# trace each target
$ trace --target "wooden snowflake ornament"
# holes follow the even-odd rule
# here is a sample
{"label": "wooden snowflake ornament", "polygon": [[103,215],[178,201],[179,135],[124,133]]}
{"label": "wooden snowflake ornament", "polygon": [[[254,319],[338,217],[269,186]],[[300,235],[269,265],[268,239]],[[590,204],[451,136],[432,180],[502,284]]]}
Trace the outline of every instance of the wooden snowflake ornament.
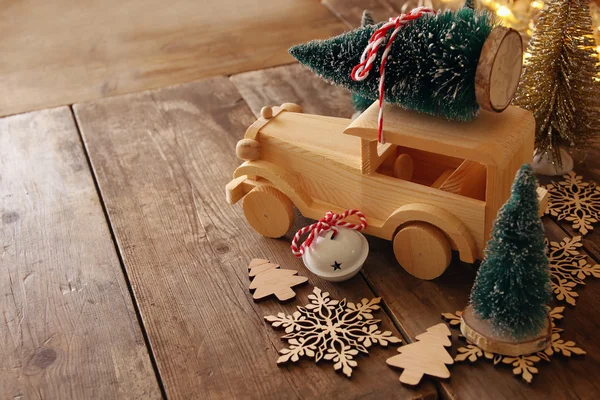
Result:
{"label": "wooden snowflake ornament", "polygon": [[309,281],[307,277],[297,276],[297,270],[280,269],[279,265],[263,259],[253,259],[249,265],[249,276],[252,281],[249,287],[250,291],[253,291],[253,300],[260,300],[271,295],[275,295],[280,302],[287,301],[295,297],[296,293],[291,288]]}
{"label": "wooden snowflake ornament", "polygon": [[428,328],[426,332],[415,337],[418,341],[399,348],[397,352],[401,353],[386,360],[387,364],[394,367],[403,368],[404,370],[399,379],[402,383],[410,385],[418,385],[425,374],[441,378],[450,378],[450,372],[445,365],[455,363],[450,355],[445,348],[452,345],[449,337],[451,333],[445,323],[441,323],[432,327]]}
{"label": "wooden snowflake ornament", "polygon": [[598,222],[600,215],[600,189],[595,182],[583,182],[582,177],[575,174],[572,170],[568,175],[563,176],[564,180],[550,183],[547,187],[549,194],[549,199],[546,213],[554,217],[559,221],[563,219],[572,223],[572,228],[579,231],[582,235],[586,235],[589,231],[593,229],[593,224]]}
{"label": "wooden snowflake ornament", "polygon": [[548,243],[548,257],[550,266],[552,290],[557,300],[561,301],[565,301],[572,306],[576,306],[576,299],[579,295],[574,289],[580,285],[585,285],[585,278],[592,276],[595,278],[600,278],[600,265],[588,263],[588,257],[577,250],[582,247],[581,236],[577,236],[572,238],[566,237],[559,243],[552,241]]}
{"label": "wooden snowflake ornament", "polygon": [[360,353],[368,354],[368,348],[374,344],[378,344],[385,347],[390,343],[401,343],[400,339],[392,335],[390,331],[380,331],[377,324],[381,321],[374,319],[372,313],[380,309],[380,297],[370,300],[364,299],[356,304],[348,302],[344,299],[340,301],[331,299],[328,292],[322,292],[320,288],[315,287],[312,294],[308,296],[310,303],[304,307],[298,306],[296,311],[290,316],[280,312],[275,316],[265,316],[265,320],[269,322],[274,328],[284,328],[286,334],[281,338],[287,341],[289,346],[281,350],[277,363],[296,362],[303,356],[314,359],[316,363],[323,359],[334,362],[334,370],[343,372],[349,378],[357,362],[354,358]]}
{"label": "wooden snowflake ornament", "polygon": [[[530,384],[534,375],[538,373],[537,363],[543,360],[547,362],[551,362],[553,356],[559,354],[568,357],[574,354],[579,356],[587,353],[577,346],[575,342],[571,341],[566,341],[560,336],[563,329],[556,327],[555,321],[563,319],[563,315],[564,307],[556,307],[548,313],[551,319],[552,329],[552,334],[550,343],[544,350],[531,354],[523,355],[515,357],[511,356],[505,356],[485,351],[478,347],[470,343],[463,347],[458,348],[454,360],[459,362],[468,361],[474,363],[480,359],[492,360],[494,365],[503,364],[509,365],[513,367],[512,372],[515,376],[519,376]],[[442,318],[448,322],[452,328],[458,329],[461,323],[462,311],[458,311],[454,313],[446,313],[442,314]]]}

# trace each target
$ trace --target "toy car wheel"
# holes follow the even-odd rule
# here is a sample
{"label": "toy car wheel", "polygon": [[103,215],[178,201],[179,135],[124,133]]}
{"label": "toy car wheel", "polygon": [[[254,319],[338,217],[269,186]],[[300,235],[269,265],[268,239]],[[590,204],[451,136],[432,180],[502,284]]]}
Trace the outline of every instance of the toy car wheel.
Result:
{"label": "toy car wheel", "polygon": [[293,205],[289,198],[278,190],[271,186],[260,186],[254,188],[244,197],[243,204],[243,208],[244,214],[248,222],[257,232],[266,237],[275,238],[283,236],[292,226],[294,219],[294,214]]}
{"label": "toy car wheel", "polygon": [[412,275],[418,278],[428,280],[434,279],[438,277],[445,271],[449,264],[451,259],[451,247],[448,240],[442,231],[430,224],[421,222],[415,222],[403,227],[398,231],[393,240],[393,249],[397,260],[404,269]]}

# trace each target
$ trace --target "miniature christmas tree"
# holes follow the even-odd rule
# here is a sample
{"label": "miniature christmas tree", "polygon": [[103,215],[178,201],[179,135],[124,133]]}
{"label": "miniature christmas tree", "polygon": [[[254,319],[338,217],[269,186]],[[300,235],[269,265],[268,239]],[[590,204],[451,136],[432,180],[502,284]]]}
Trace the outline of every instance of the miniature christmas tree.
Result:
{"label": "miniature christmas tree", "polygon": [[253,300],[259,300],[271,295],[275,295],[279,301],[286,301],[294,298],[296,293],[290,288],[307,282],[308,278],[296,275],[298,271],[285,269],[279,269],[280,266],[263,259],[253,259],[249,265],[249,277],[253,279],[249,287],[250,291],[254,291],[253,296]]}
{"label": "miniature christmas tree", "polygon": [[479,269],[471,294],[471,303],[476,317],[483,320],[489,320],[494,331],[501,335],[505,335],[518,339],[537,334],[544,328],[548,320],[546,303],[551,299],[551,289],[549,263],[547,258],[542,224],[538,214],[537,183],[530,165],[525,165],[518,171],[511,190],[511,196],[499,212],[485,251],[485,256]]}
{"label": "miniature christmas tree", "polygon": [[[479,108],[476,100],[475,85],[475,75],[483,45],[493,27],[493,15],[466,8],[455,11],[447,11],[432,15],[424,15],[408,23],[400,29],[392,44],[386,66],[384,97],[386,101],[411,109],[460,121],[469,121],[477,115]],[[346,88],[364,98],[374,101],[378,98],[380,67],[383,50],[379,52],[368,77],[361,81],[354,81],[351,76],[352,69],[360,63],[361,55],[372,35],[382,24],[365,26],[323,41],[313,41],[290,48],[290,52],[297,60],[328,81]]]}
{"label": "miniature christmas tree", "polygon": [[589,0],[550,0],[542,11],[527,50],[528,56],[524,63],[524,70],[514,103],[533,112],[536,120],[536,152],[549,159],[558,168],[562,168],[561,146],[583,147],[600,133],[600,69],[593,36],[592,22],[588,6]]}
{"label": "miniature christmas tree", "polygon": [[418,341],[399,348],[397,352],[401,353],[386,360],[388,365],[395,367],[403,368],[404,370],[400,377],[400,382],[411,385],[417,385],[425,374],[441,378],[448,378],[450,373],[445,364],[453,364],[453,360],[449,353],[446,351],[445,346],[451,346],[451,342],[448,337],[451,333],[445,323],[441,323],[432,327],[428,328],[426,332],[416,337]]}
{"label": "miniature christmas tree", "polygon": [[[353,92],[352,97],[352,101],[353,107],[356,113],[362,112],[368,108],[373,102],[373,99],[363,97]],[[371,13],[367,10],[364,10],[361,19],[361,27],[365,27],[371,25],[376,25]]]}

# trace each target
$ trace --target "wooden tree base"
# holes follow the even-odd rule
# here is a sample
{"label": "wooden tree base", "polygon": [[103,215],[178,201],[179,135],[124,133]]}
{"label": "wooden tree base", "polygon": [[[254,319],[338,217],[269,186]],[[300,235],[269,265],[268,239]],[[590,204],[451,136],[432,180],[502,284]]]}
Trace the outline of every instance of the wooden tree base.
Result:
{"label": "wooden tree base", "polygon": [[509,356],[517,356],[529,354],[541,351],[547,348],[551,341],[551,321],[549,316],[546,324],[539,335],[528,337],[521,340],[516,340],[509,336],[505,335],[499,335],[493,332],[490,321],[486,320],[482,320],[475,316],[472,307],[469,305],[463,312],[460,325],[460,331],[467,340],[469,342],[488,352]]}
{"label": "wooden tree base", "polygon": [[493,29],[483,45],[475,77],[475,88],[477,103],[485,110],[495,112],[501,112],[508,107],[518,86],[522,68],[522,38],[515,29],[498,26]]}

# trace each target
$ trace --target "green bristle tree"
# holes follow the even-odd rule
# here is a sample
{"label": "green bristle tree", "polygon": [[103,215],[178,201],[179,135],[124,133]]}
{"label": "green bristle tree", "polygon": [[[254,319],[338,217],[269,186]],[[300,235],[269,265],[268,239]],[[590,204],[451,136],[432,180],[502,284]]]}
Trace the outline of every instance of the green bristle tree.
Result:
{"label": "green bristle tree", "polygon": [[[373,102],[373,99],[363,97],[355,93],[352,93],[352,102],[355,112],[362,112],[368,108]],[[368,10],[364,10],[361,19],[361,27],[372,25],[376,25],[372,15]]]}
{"label": "green bristle tree", "polygon": [[511,190],[511,196],[499,211],[485,251],[485,256],[479,269],[471,294],[471,304],[477,317],[490,321],[491,325],[498,333],[520,339],[540,332],[547,320],[547,309],[546,304],[551,298],[551,287],[549,263],[547,256],[542,224],[538,212],[537,183],[530,165],[525,165],[518,171]]}
{"label": "green bristle tree", "polygon": [[[465,7],[457,11],[445,11],[434,15],[425,15],[418,19],[410,22],[401,29],[393,43],[386,67],[385,100],[405,108],[445,117],[452,120],[470,121],[478,114],[479,106],[476,101],[474,81],[478,62],[483,45],[494,25],[493,16],[484,11],[480,12]],[[290,48],[291,55],[318,75],[335,84],[345,87],[362,97],[373,101],[378,98],[379,69],[383,48],[379,54],[368,77],[359,83],[351,79],[351,71],[360,61],[360,57],[372,34],[381,24],[365,26],[323,41],[313,41]]]}

